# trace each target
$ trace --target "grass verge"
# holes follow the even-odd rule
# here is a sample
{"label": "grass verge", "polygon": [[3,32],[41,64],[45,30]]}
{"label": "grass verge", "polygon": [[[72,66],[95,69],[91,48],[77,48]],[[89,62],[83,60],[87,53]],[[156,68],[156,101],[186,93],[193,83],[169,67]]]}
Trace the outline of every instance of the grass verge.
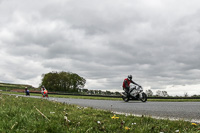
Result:
{"label": "grass verge", "polygon": [[60,133],[73,133],[84,132],[92,133],[96,132],[119,133],[125,132],[148,133],[161,133],[159,132],[170,133],[178,132],[185,133],[200,133],[200,126],[189,122],[181,121],[159,120],[148,117],[141,117],[120,115],[116,115],[109,111],[100,110],[72,105],[62,103],[54,102],[43,99],[39,99],[31,98],[16,96],[12,96],[0,94],[0,132],[5,133],[15,132],[16,133],[39,133],[47,132]]}

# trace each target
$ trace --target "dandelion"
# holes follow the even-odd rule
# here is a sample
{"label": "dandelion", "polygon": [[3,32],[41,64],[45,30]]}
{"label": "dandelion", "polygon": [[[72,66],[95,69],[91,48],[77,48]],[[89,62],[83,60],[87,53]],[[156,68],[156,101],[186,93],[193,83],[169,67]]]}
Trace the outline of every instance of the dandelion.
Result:
{"label": "dandelion", "polygon": [[197,124],[196,123],[192,123],[192,125],[196,126]]}
{"label": "dandelion", "polygon": [[132,125],[136,125],[136,123],[132,123]]}
{"label": "dandelion", "polygon": [[96,122],[99,124],[101,124],[101,122],[99,121]]}
{"label": "dandelion", "polygon": [[129,127],[125,127],[125,130],[130,130],[130,128]]}
{"label": "dandelion", "polygon": [[76,108],[81,110],[83,108],[81,107],[76,106],[78,107]]}
{"label": "dandelion", "polygon": [[118,119],[120,118],[115,116],[117,115],[114,115],[114,116],[110,118],[114,119]]}
{"label": "dandelion", "polygon": [[79,123],[78,121],[77,126],[80,126],[80,122]]}
{"label": "dandelion", "polygon": [[71,122],[72,121],[68,120],[67,116],[64,116],[64,120],[67,122]]}
{"label": "dandelion", "polygon": [[179,130],[174,131],[177,133],[179,133]]}
{"label": "dandelion", "polygon": [[126,117],[130,115],[126,113],[125,115]]}

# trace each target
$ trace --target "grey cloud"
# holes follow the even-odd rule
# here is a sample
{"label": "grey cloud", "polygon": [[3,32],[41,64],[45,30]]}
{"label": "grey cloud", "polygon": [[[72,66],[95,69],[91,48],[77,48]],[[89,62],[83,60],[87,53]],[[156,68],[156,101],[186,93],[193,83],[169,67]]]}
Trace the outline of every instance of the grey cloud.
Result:
{"label": "grey cloud", "polygon": [[[46,16],[46,15],[52,19],[58,19],[66,21],[66,22],[71,24],[72,28],[79,29],[83,29],[86,33],[90,35],[101,34],[105,34],[119,32],[123,31],[124,27],[131,21],[139,21],[137,20],[141,18],[140,17],[133,7],[129,6],[125,6],[122,4],[120,5],[115,2],[115,4],[112,4],[105,1],[100,2],[99,4],[98,1],[90,1],[90,6],[88,6],[87,2],[86,2],[82,4],[77,4],[82,1],[69,1],[60,6],[61,5],[56,5],[56,9],[54,5],[50,5],[41,12],[45,15],[42,16]],[[121,6],[120,10],[119,6]]]}
{"label": "grey cloud", "polygon": [[[3,2],[4,6],[8,5],[11,9],[1,8],[0,10],[3,14],[0,13],[0,17],[6,19],[0,19],[1,26],[0,29],[0,44],[2,47],[0,52],[6,52],[10,58],[17,57],[21,59],[23,63],[29,63],[34,62],[35,67],[25,66],[20,69],[13,69],[12,65],[19,67],[21,62],[15,62],[12,60],[2,62],[13,71],[7,76],[14,75],[21,80],[32,79],[43,73],[53,70],[60,71],[69,71],[77,73],[86,77],[89,81],[88,85],[93,84],[90,82],[100,82],[96,87],[115,89],[119,89],[123,79],[129,74],[133,74],[135,81],[154,88],[164,88],[168,85],[194,84],[198,84],[200,78],[198,74],[200,65],[199,60],[200,55],[199,36],[200,32],[199,20],[199,14],[198,1],[194,4],[189,3],[180,5],[179,2],[171,3],[173,1],[163,2],[154,1],[148,4],[141,1],[129,1],[125,2],[115,1],[85,1],[81,5],[79,3],[84,1],[56,1],[52,0],[47,2],[41,1],[40,3],[29,1],[15,7],[13,6],[11,1]],[[87,86],[91,89],[96,86]],[[171,4],[171,10],[167,9]],[[186,11],[182,10],[187,6]],[[31,72],[38,71],[35,73]]]}

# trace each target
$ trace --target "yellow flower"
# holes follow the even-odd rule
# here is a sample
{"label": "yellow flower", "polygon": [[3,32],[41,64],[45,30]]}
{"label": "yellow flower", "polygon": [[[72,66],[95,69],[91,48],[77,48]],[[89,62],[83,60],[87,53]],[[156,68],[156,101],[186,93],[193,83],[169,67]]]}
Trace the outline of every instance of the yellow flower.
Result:
{"label": "yellow flower", "polygon": [[130,128],[129,127],[125,127],[125,130],[130,130]]}
{"label": "yellow flower", "polygon": [[196,126],[197,124],[196,123],[192,123],[192,125]]}
{"label": "yellow flower", "polygon": [[114,119],[118,119],[120,118],[115,116],[117,115],[114,115],[114,116],[110,118]]}

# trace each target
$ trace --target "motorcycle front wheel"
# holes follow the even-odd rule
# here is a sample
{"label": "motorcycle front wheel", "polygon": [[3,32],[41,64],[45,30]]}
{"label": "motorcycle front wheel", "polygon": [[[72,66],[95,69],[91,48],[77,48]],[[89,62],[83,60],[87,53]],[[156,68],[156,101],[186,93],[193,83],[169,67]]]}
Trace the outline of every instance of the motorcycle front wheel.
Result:
{"label": "motorcycle front wheel", "polygon": [[143,97],[139,99],[143,102],[146,102],[147,100],[147,96],[143,91],[142,96]]}

